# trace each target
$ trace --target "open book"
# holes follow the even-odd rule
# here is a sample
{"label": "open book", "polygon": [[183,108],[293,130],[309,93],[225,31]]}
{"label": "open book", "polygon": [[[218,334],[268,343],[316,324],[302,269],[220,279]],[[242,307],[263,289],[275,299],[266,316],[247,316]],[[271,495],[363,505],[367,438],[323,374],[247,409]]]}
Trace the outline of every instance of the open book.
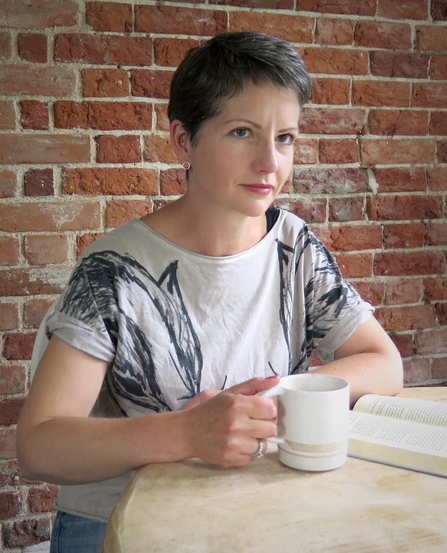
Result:
{"label": "open book", "polygon": [[447,403],[435,401],[382,396],[369,394],[359,399],[350,413],[350,420],[348,454],[350,456],[427,473],[447,477]]}

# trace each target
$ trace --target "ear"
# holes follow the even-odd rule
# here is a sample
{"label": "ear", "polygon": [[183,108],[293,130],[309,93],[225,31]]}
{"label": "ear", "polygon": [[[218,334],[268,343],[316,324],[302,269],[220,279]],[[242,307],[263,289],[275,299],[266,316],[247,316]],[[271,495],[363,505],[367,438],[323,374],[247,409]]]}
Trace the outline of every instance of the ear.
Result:
{"label": "ear", "polygon": [[170,123],[170,134],[171,144],[174,151],[178,159],[180,164],[186,162],[190,162],[190,158],[189,154],[191,146],[188,134],[182,123],[178,120],[175,120]]}

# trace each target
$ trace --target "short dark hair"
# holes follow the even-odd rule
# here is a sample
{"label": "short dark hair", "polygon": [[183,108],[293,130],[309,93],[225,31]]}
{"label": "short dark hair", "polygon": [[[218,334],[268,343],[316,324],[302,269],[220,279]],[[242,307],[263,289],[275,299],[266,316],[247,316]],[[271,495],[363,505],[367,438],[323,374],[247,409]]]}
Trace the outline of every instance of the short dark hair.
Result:
{"label": "short dark hair", "polygon": [[178,119],[184,126],[193,144],[197,141],[202,127],[205,122],[218,114],[223,109],[224,101],[242,91],[248,81],[256,85],[265,82],[295,90],[297,94],[300,107],[310,99],[312,81],[303,61],[291,44],[281,39],[258,32],[228,32],[216,36],[204,43],[189,50],[174,74],[171,84],[168,116],[170,121]]}

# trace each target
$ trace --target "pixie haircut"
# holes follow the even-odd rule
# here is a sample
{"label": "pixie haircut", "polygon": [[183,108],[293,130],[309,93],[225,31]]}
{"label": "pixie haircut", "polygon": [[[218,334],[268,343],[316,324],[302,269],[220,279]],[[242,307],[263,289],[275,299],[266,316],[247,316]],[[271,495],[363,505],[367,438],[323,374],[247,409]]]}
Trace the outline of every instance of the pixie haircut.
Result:
{"label": "pixie haircut", "polygon": [[300,107],[309,100],[311,93],[311,78],[302,59],[293,47],[286,41],[258,32],[233,32],[219,34],[202,45],[190,49],[174,74],[171,84],[168,116],[170,121],[179,120],[189,135],[192,145],[197,142],[202,127],[205,122],[220,113],[226,100],[241,92],[248,81],[255,84],[269,83],[296,91]]}

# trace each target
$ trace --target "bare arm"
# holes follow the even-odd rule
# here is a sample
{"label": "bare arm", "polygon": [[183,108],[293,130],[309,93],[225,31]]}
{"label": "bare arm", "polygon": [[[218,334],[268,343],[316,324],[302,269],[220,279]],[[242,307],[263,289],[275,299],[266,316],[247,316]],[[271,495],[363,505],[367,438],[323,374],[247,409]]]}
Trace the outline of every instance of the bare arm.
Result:
{"label": "bare arm", "polygon": [[368,320],[358,327],[348,339],[336,352],[335,361],[317,369],[313,372],[329,374],[343,378],[350,383],[351,405],[363,395],[369,393],[374,393],[386,395],[395,395],[401,391],[403,384],[402,362],[399,353],[391,340],[375,318],[371,315]]}
{"label": "bare arm", "polygon": [[62,484],[86,483],[111,478],[149,463],[175,461],[196,456],[208,461],[226,466],[249,464],[253,459],[249,454],[256,450],[257,439],[276,435],[276,426],[273,420],[277,413],[271,400],[255,396],[257,392],[277,384],[278,379],[255,379],[211,398],[188,410],[149,415],[138,417],[109,419],[88,417],[99,393],[108,364],[73,347],[53,335],[38,368],[31,389],[20,418],[17,435],[18,458],[22,470],[27,477]]}

